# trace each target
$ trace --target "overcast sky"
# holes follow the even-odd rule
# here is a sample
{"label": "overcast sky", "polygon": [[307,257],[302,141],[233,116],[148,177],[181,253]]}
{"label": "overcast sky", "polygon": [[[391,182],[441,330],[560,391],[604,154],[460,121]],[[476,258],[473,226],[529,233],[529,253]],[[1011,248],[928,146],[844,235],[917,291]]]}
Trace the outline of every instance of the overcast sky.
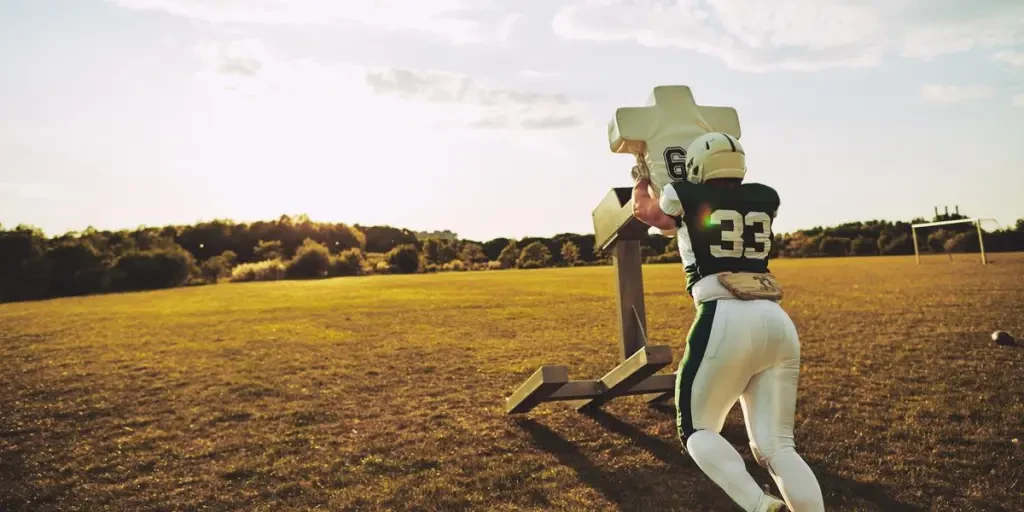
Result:
{"label": "overcast sky", "polygon": [[1024,213],[1024,2],[971,0],[675,0],[4,0],[0,2],[0,221],[7,227],[28,222],[52,235],[93,226],[112,229],[226,218],[248,221],[306,212],[315,220],[392,225],[421,230],[449,229],[473,239],[592,231],[591,211],[611,186],[629,186],[630,156],[610,153],[605,128],[616,107],[644,105],[653,85],[689,84],[699,104],[734,106],[739,111],[751,180],[773,185],[782,197],[776,232],[854,220],[930,218],[934,206],[959,205],[962,212],[1011,224]]}

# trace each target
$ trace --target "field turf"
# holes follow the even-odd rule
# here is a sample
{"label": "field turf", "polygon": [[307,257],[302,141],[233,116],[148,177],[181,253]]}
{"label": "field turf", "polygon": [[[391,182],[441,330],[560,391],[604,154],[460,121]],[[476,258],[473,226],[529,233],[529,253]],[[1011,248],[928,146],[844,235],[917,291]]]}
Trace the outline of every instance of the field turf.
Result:
{"label": "field turf", "polygon": [[[572,379],[597,378],[618,363],[612,268],[583,268],[344,278],[317,281],[234,284],[0,305],[0,511],[439,510],[737,510],[680,448],[671,404],[652,408],[637,398],[616,399],[599,414],[581,415],[562,403],[544,404],[525,416],[507,416],[503,399],[541,364],[568,364]],[[783,260],[772,263],[788,294],[784,303],[802,335],[803,359],[796,434],[797,446],[819,477],[829,510],[1024,510],[1024,347],[997,347],[988,336],[999,328],[1024,338],[1024,255],[995,254],[986,268],[970,256],[926,258],[919,267],[908,257]],[[650,343],[671,345],[678,362],[693,313],[679,265],[644,267]],[[737,446],[760,483],[771,480],[751,459],[737,406],[722,433]]]}

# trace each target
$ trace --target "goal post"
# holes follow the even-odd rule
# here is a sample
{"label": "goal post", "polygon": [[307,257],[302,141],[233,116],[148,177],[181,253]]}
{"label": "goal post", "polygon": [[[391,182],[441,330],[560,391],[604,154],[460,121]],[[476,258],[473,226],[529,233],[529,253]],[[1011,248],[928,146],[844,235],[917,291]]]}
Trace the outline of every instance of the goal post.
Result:
{"label": "goal post", "polygon": [[981,257],[981,261],[983,265],[987,264],[987,260],[983,240],[983,235],[981,227],[981,223],[985,221],[994,221],[994,219],[967,218],[951,220],[912,224],[912,235],[916,261],[920,265],[920,256],[919,247],[916,235],[916,229],[922,228],[956,224],[966,224],[964,223],[974,224],[977,232]]}

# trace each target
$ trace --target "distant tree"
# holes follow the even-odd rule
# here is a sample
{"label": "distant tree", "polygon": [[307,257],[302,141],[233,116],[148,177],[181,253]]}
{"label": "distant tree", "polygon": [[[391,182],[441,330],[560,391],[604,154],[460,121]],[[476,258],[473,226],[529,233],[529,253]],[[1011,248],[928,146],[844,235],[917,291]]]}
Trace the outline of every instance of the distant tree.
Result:
{"label": "distant tree", "polygon": [[544,266],[556,265],[561,263],[561,256],[560,251],[562,242],[554,239],[539,237],[527,237],[518,241],[518,246],[524,248],[534,243],[540,243],[548,249],[548,254],[552,256],[549,264]]}
{"label": "distant tree", "polygon": [[365,249],[366,243],[366,234],[354,227],[341,223],[335,223],[333,224],[318,224],[317,228],[311,236],[315,240],[319,241],[324,245],[332,252],[339,252],[351,249],[357,249],[361,250]]}
{"label": "distant tree", "polygon": [[483,244],[482,248],[489,261],[498,261],[502,251],[509,245],[510,240],[506,238],[497,238],[488,241]]}
{"label": "distant tree", "polygon": [[561,254],[563,262],[568,266],[575,266],[579,260],[579,249],[572,241],[565,241],[561,248]]}
{"label": "distant tree", "polygon": [[800,257],[814,257],[819,255],[819,244],[821,239],[820,235],[808,235],[806,231],[800,231],[784,239],[787,249],[787,256]]}
{"label": "distant tree", "polygon": [[365,234],[365,251],[375,253],[385,253],[400,245],[407,244],[416,245],[418,242],[414,233],[407,229],[402,229],[389,226],[358,226],[355,227],[359,229]]}
{"label": "distant tree", "polygon": [[876,241],[876,246],[878,253],[883,255],[886,254],[886,250],[887,246],[893,241],[894,237],[891,231],[885,230],[881,232]]}
{"label": "distant tree", "polygon": [[978,236],[976,232],[962,232],[954,235],[945,241],[943,249],[946,253],[978,252],[980,249],[978,241]]}
{"label": "distant tree", "polygon": [[68,296],[81,295],[100,292],[109,285],[109,262],[86,240],[76,240],[72,239],[48,250],[45,256],[48,267],[49,288],[46,293],[51,296]]}
{"label": "distant tree", "polygon": [[385,260],[390,268],[394,271],[401,273],[416,273],[422,270],[425,265],[425,259],[420,253],[414,244],[404,244],[396,247],[386,254]]}
{"label": "distant tree", "polygon": [[47,266],[44,257],[46,240],[41,230],[28,226],[19,226],[12,230],[0,233],[0,301],[28,300],[46,297],[47,292]]}
{"label": "distant tree", "polygon": [[460,259],[467,264],[484,263],[488,261],[488,258],[480,244],[473,242],[468,242],[463,244],[460,255]]}
{"label": "distant tree", "polygon": [[227,250],[219,255],[208,258],[200,266],[200,274],[203,279],[210,283],[217,283],[219,279],[224,279],[230,277],[233,269],[237,262],[237,254],[231,250]]}
{"label": "distant tree", "polygon": [[348,249],[331,258],[328,273],[330,277],[341,276],[353,276],[361,274],[365,263],[365,259],[361,251],[357,249]]}
{"label": "distant tree", "polygon": [[550,265],[552,259],[550,250],[541,242],[535,241],[525,246],[521,252],[516,263],[517,267],[523,269],[528,269],[545,267]]}
{"label": "distant tree", "polygon": [[[887,241],[882,248],[881,254],[886,255],[906,255],[914,253],[913,239],[911,235],[907,234],[900,234],[897,236],[887,240]],[[882,241],[880,238],[880,245]]]}
{"label": "distant tree", "polygon": [[562,233],[555,236],[554,239],[558,244],[563,244],[566,242],[572,242],[579,250],[579,257],[578,261],[589,262],[595,260],[594,247],[595,240],[593,234],[581,235],[573,233]]}
{"label": "distant tree", "polygon": [[254,249],[254,255],[257,260],[267,260],[284,259],[284,252],[281,241],[277,240],[260,240]]}
{"label": "distant tree", "polygon": [[191,226],[185,226],[178,230],[170,230],[175,233],[174,237],[166,237],[167,229],[154,229],[152,233],[143,234],[136,232],[136,246],[138,250],[143,251],[156,248],[168,248],[164,245],[154,244],[155,240],[162,238],[171,240],[190,252],[198,260],[203,260],[220,254],[225,250],[231,249],[232,231],[233,224],[229,221],[215,220],[207,222],[201,222]]}
{"label": "distant tree", "polygon": [[194,270],[195,263],[192,254],[179,246],[169,249],[159,249],[131,252],[119,258],[114,266],[113,279],[115,288],[123,290],[137,290],[170,288],[180,286],[186,283]]}
{"label": "distant tree", "polygon": [[839,237],[826,236],[820,240],[819,249],[821,255],[834,257],[841,256],[845,256],[849,253],[850,239]]}
{"label": "distant tree", "polygon": [[850,251],[851,255],[863,256],[870,255],[874,255],[878,254],[877,246],[875,241],[865,236],[861,235],[855,238],[851,243]]}
{"label": "distant tree", "polygon": [[329,250],[322,244],[311,239],[307,238],[297,250],[295,256],[286,265],[286,276],[290,278],[319,278],[326,277],[331,263],[331,256]]}
{"label": "distant tree", "polygon": [[497,259],[500,262],[501,268],[505,269],[510,268],[516,265],[516,261],[519,256],[518,243],[512,239],[502,250]]}
{"label": "distant tree", "polygon": [[945,247],[946,241],[950,239],[953,235],[950,231],[940,228],[928,234],[926,241],[926,245],[932,253],[941,253],[945,252]]}
{"label": "distant tree", "polygon": [[650,233],[644,235],[640,243],[642,252],[647,247],[647,254],[652,256],[665,253],[669,246],[669,242],[671,239],[660,234],[648,234]]}
{"label": "distant tree", "polygon": [[457,242],[447,239],[431,237],[426,238],[421,241],[422,252],[428,263],[432,263],[442,265],[454,260],[457,256]]}

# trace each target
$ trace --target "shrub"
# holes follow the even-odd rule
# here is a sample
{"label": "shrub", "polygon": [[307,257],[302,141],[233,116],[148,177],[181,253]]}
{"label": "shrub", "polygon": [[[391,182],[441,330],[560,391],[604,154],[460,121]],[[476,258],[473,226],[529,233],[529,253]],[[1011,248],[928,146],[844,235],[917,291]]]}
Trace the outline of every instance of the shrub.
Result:
{"label": "shrub", "polygon": [[403,244],[393,249],[386,254],[385,260],[390,267],[392,271],[409,274],[419,272],[425,265],[422,256],[414,245],[408,244]]}
{"label": "shrub", "polygon": [[145,251],[132,251],[119,258],[114,266],[116,287],[121,290],[136,290],[169,288],[181,286],[187,282],[195,266],[194,259],[190,253],[179,246],[175,246],[171,249],[157,249]]}
{"label": "shrub", "polygon": [[427,273],[435,273],[441,270],[442,266],[433,263],[429,263],[425,265],[424,270]]}
{"label": "shrub", "polygon": [[443,265],[443,270],[448,271],[462,271],[466,270],[465,264],[460,260],[452,260],[452,261]]}
{"label": "shrub", "polygon": [[486,268],[489,270],[498,270],[504,268],[504,267],[501,261],[489,261],[487,264]]}
{"label": "shrub", "polygon": [[227,250],[220,255],[211,257],[204,261],[200,267],[200,273],[203,280],[210,283],[215,283],[220,279],[230,277],[232,268],[237,260],[237,256],[233,251]]}
{"label": "shrub", "polygon": [[331,263],[331,257],[327,248],[323,245],[311,239],[307,238],[297,250],[294,258],[287,263],[286,268],[286,276],[290,278],[321,278],[327,276]]}
{"label": "shrub", "polygon": [[239,265],[232,270],[231,277],[231,281],[235,282],[258,281],[271,281],[283,279],[285,277],[286,269],[285,264],[279,259],[251,263],[247,263]]}
{"label": "shrub", "polygon": [[386,254],[384,253],[373,253],[369,252],[365,254],[365,259],[366,263],[372,267],[376,266],[378,262],[385,260]]}
{"label": "shrub", "polygon": [[343,276],[353,276],[358,275],[364,272],[365,260],[362,253],[359,249],[348,249],[330,258],[330,263],[328,271],[328,275],[332,277]]}
{"label": "shrub", "polygon": [[379,261],[374,268],[377,273],[385,274],[391,272],[391,266],[385,261]]}

